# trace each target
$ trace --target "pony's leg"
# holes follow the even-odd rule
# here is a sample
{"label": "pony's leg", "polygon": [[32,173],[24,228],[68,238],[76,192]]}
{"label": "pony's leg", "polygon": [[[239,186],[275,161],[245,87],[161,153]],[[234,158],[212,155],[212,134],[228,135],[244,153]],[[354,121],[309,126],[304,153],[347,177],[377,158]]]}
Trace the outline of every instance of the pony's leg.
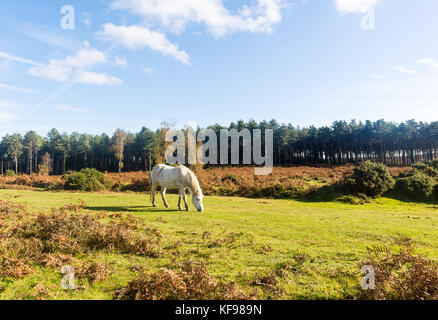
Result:
{"label": "pony's leg", "polygon": [[187,211],[189,211],[189,207],[187,201],[187,197],[184,189],[183,188],[181,195],[184,201],[185,205],[186,212]]}
{"label": "pony's leg", "polygon": [[155,200],[155,194],[157,189],[157,185],[153,185],[151,189],[151,198],[153,207],[156,207]]}
{"label": "pony's leg", "polygon": [[166,189],[167,188],[161,188],[161,194],[163,201],[164,204],[166,208],[169,208],[169,206],[167,202],[165,197]]}
{"label": "pony's leg", "polygon": [[179,210],[183,210],[182,209],[181,203],[182,197],[181,193],[179,193],[178,208]]}

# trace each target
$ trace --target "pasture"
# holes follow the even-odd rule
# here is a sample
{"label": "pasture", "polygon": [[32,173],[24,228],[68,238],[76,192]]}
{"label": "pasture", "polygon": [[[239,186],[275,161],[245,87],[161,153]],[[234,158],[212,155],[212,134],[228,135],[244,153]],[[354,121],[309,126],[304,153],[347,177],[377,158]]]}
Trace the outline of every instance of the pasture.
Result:
{"label": "pasture", "polygon": [[127,253],[111,252],[107,250],[95,250],[90,254],[75,255],[72,267],[79,268],[78,264],[89,262],[100,262],[108,267],[108,275],[97,281],[91,281],[78,277],[75,283],[80,287],[74,290],[63,290],[60,285],[62,276],[59,266],[32,265],[32,272],[17,279],[6,277],[0,278],[0,299],[113,299],[115,291],[125,286],[141,273],[150,274],[157,272],[162,268],[177,270],[184,261],[197,261],[205,263],[211,275],[218,281],[227,283],[234,282],[246,292],[253,292],[263,299],[338,299],[355,297],[361,277],[359,263],[367,254],[367,247],[374,245],[384,245],[395,247],[409,243],[419,252],[438,261],[438,223],[437,206],[430,204],[408,203],[386,198],[382,198],[363,205],[354,205],[335,202],[310,202],[295,200],[250,199],[234,197],[206,196],[204,200],[205,213],[198,213],[190,203],[191,212],[177,211],[177,196],[172,194],[167,195],[170,209],[164,209],[161,199],[157,199],[158,208],[152,208],[147,193],[101,193],[57,192],[9,189],[0,191],[1,200],[25,206],[30,214],[45,212],[82,201],[87,205],[79,211],[89,215],[100,217],[111,224],[111,217],[118,214],[127,215],[132,214],[140,222],[138,234],[158,234],[160,255],[155,258]]}

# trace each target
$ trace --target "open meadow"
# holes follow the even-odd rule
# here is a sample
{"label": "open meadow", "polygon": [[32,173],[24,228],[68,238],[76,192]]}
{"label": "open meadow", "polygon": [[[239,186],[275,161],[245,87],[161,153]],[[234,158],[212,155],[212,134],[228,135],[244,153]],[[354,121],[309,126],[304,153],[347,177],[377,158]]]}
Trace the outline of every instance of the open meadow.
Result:
{"label": "open meadow", "polygon": [[[54,191],[2,189],[0,193],[1,256],[0,299],[116,299],[151,298],[250,298],[275,299],[355,299],[360,289],[361,262],[367,255],[367,247],[384,245],[395,248],[408,245],[433,260],[438,260],[438,206],[432,204],[403,202],[383,197],[361,205],[346,204],[339,202],[313,202],[302,200],[251,199],[236,197],[206,196],[204,200],[205,213],[197,213],[191,205],[191,212],[177,211],[177,195],[167,195],[171,209],[165,209],[158,198],[158,208],[151,207],[148,193],[123,193],[107,192],[93,193]],[[63,276],[59,270],[66,264],[75,268],[75,290],[62,290],[60,283]],[[194,286],[215,287],[207,292],[196,292],[188,286],[189,281]],[[185,279],[184,289],[178,290],[181,279]]]}
{"label": "open meadow", "polygon": [[[438,1],[344,0],[318,1],[276,0],[160,0],[40,1],[0,1],[0,154],[0,301],[29,300],[106,300],[119,307],[121,301],[135,301],[143,315],[157,311],[161,319],[279,318],[302,305],[305,313],[315,310],[328,314],[326,300],[350,302],[373,301],[438,300],[438,43]],[[318,307],[297,303],[310,300]]]}

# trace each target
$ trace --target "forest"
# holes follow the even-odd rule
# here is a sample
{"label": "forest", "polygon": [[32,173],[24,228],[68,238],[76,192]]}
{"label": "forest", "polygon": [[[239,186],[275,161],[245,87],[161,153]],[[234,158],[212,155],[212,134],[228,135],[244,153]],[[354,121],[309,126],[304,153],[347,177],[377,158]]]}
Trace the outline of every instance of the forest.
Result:
{"label": "forest", "polygon": [[[360,162],[367,160],[383,163],[390,166],[407,166],[418,161],[429,161],[437,158],[438,144],[438,122],[427,123],[411,120],[400,123],[389,122],[382,119],[377,121],[336,121],[330,126],[317,126],[301,127],[290,124],[281,124],[275,120],[258,122],[253,120],[246,122],[242,120],[230,124],[228,128],[217,124],[207,127],[219,133],[220,129],[251,129],[274,129],[274,165],[280,166],[327,164],[334,165]],[[8,134],[2,137],[0,145],[0,172],[3,174],[7,172],[30,174],[36,173],[57,175],[86,168],[94,168],[104,172],[131,171],[148,170],[157,163],[162,163],[166,145],[164,140],[165,134],[173,124],[163,123],[161,129],[153,130],[143,127],[137,134],[118,129],[112,134],[91,135],[86,133],[62,133],[55,129],[50,130],[45,137],[39,135],[34,131],[27,132],[24,136],[18,133]]]}

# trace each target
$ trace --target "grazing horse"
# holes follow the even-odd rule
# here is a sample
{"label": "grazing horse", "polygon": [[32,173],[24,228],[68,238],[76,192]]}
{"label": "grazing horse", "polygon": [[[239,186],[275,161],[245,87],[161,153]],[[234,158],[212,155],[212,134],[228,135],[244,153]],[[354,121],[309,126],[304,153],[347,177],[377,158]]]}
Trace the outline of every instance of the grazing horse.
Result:
{"label": "grazing horse", "polygon": [[161,194],[165,207],[170,208],[166,200],[165,195],[166,189],[179,189],[179,194],[178,209],[182,211],[181,203],[181,199],[184,200],[186,210],[189,211],[185,189],[188,189],[191,195],[193,204],[199,212],[203,212],[203,193],[198,181],[194,173],[186,167],[181,165],[177,167],[173,167],[161,164],[153,168],[150,176],[151,186],[151,201],[153,206],[155,207],[155,194],[158,186],[161,186]]}

